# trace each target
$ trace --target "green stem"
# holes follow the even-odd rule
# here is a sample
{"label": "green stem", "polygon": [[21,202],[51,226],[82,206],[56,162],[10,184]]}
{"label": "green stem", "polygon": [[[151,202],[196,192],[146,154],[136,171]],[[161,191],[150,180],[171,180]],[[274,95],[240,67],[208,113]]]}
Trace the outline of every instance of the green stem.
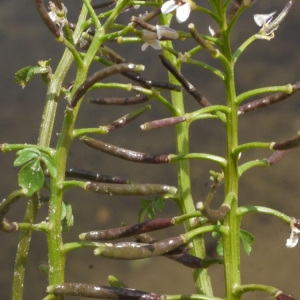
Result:
{"label": "green stem", "polygon": [[[178,204],[182,214],[187,214],[195,212],[195,208],[193,199],[191,193],[190,170],[190,165],[188,160],[178,160],[178,189],[179,199]],[[197,293],[209,296],[213,296],[213,293],[210,278],[207,269],[195,269],[193,272],[194,282]],[[176,135],[177,153],[179,154],[189,153],[189,123],[185,122],[176,125]],[[201,258],[205,258],[206,253],[204,239],[201,234],[193,239],[192,243],[193,245],[192,250],[192,254]],[[171,92],[172,103],[177,112],[178,115],[184,115],[185,113],[183,98],[183,94],[180,92]],[[190,231],[192,227],[192,220],[188,219],[185,223],[186,231]],[[164,55],[175,65],[174,58],[169,52],[165,51]],[[169,81],[173,84],[179,84],[172,74],[169,74]]]}
{"label": "green stem", "polygon": [[224,30],[223,37],[223,48],[224,54],[227,59],[228,63],[224,65],[226,77],[225,81],[227,105],[229,109],[229,113],[227,115],[226,132],[227,136],[227,164],[224,170],[224,180],[225,196],[230,193],[235,196],[231,204],[231,208],[224,220],[224,226],[229,227],[229,233],[223,236],[224,262],[226,285],[226,299],[235,300],[239,300],[241,297],[234,295],[234,289],[241,284],[240,271],[240,219],[237,215],[238,203],[237,197],[238,193],[238,182],[239,178],[238,169],[238,155],[234,151],[238,145],[238,106],[236,102],[236,96],[234,76],[234,65],[232,62],[232,56],[229,41],[229,35]]}
{"label": "green stem", "polygon": [[[25,275],[25,271],[28,257],[30,242],[31,241],[32,229],[28,228],[21,231],[19,239],[18,247],[15,261],[13,282],[12,291],[12,300],[22,300],[23,298],[24,281]],[[38,207],[38,199],[36,193],[28,202],[26,209],[24,218],[24,222],[31,224],[34,222]]]}

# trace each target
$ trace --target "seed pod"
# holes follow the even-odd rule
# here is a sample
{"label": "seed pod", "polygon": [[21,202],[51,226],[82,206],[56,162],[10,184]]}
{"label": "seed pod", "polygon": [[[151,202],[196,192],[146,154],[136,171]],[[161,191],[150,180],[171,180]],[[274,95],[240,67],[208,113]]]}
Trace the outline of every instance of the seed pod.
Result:
{"label": "seed pod", "polygon": [[70,108],[74,108],[77,104],[77,103],[84,95],[88,90],[90,88],[97,82],[112,75],[119,73],[122,73],[133,70],[144,70],[144,66],[142,65],[138,65],[131,63],[119,63],[121,64],[117,64],[106,67],[95,73],[86,79],[84,83],[79,87],[73,96],[73,98],[69,101],[68,105]]}
{"label": "seed pod", "polygon": [[101,194],[114,195],[137,196],[153,195],[172,194],[176,194],[177,190],[175,187],[159,184],[115,184],[103,183],[87,182],[85,185],[85,190],[95,192]]}
{"label": "seed pod", "polygon": [[80,239],[84,240],[95,241],[101,241],[117,239],[131,236],[143,233],[162,229],[167,228],[174,225],[171,219],[164,218],[166,219],[157,219],[136,224],[127,226],[120,227],[112,229],[97,231],[93,231],[86,233],[80,234]]}
{"label": "seed pod", "polygon": [[276,93],[259,99],[251,101],[248,103],[244,104],[239,107],[239,114],[243,114],[260,108],[271,105],[284,100],[288,98],[292,95],[300,90],[300,82],[298,82],[293,85],[293,89],[292,93],[289,94],[281,92]]}
{"label": "seed pod", "polygon": [[300,132],[297,133],[299,134],[295,137],[285,141],[281,142],[277,142],[272,145],[272,149],[277,150],[288,150],[293,148],[298,147],[300,146]]}
{"label": "seed pod", "polygon": [[74,168],[70,168],[69,170],[66,170],[66,177],[73,177],[87,180],[91,181],[100,182],[112,183],[125,184],[129,183],[129,181],[118,177],[106,175],[98,173],[93,172],[86,170]]}
{"label": "seed pod", "polygon": [[132,243],[128,243],[117,245],[104,244],[94,250],[94,254],[109,258],[127,260],[131,260],[148,258],[162,255],[171,251],[182,245],[184,242],[180,235],[179,237],[170,238],[150,244]]}
{"label": "seed pod", "polygon": [[109,132],[113,130],[117,129],[126,125],[137,118],[145,112],[151,109],[151,106],[149,105],[142,107],[120,118],[112,123],[108,125],[107,124],[108,130]]}
{"label": "seed pod", "polygon": [[275,151],[268,159],[269,164],[272,165],[276,164],[277,163],[283,159],[289,152],[291,150],[285,150],[281,151],[277,150],[279,151]]}
{"label": "seed pod", "polygon": [[95,149],[123,159],[135,162],[144,163],[150,163],[155,164],[168,163],[169,159],[167,155],[161,155],[151,154],[139,152],[134,151],[118,147],[108,143],[85,136],[81,136],[80,140],[89,146]]}
{"label": "seed pod", "polygon": [[140,126],[142,130],[146,131],[149,130],[156,129],[173,125],[186,121],[186,117],[184,116],[178,116],[176,117],[172,117],[159,120],[152,121],[148,122],[145,123]]}
{"label": "seed pod", "polygon": [[182,85],[189,94],[203,107],[210,106],[211,104],[205,97],[201,95],[191,83],[180,73],[178,71],[166,57],[162,55],[158,56],[160,57],[162,63],[167,69]]}
{"label": "seed pod", "polygon": [[104,299],[118,299],[151,300],[158,300],[162,298],[160,296],[153,293],[144,292],[144,291],[126,288],[120,288],[105,286],[100,286],[88,284],[80,283],[62,283],[64,284],[53,285],[47,287],[47,292],[54,295],[59,296],[76,296],[93,298]]}
{"label": "seed pod", "polygon": [[115,97],[109,98],[100,98],[90,99],[89,102],[93,104],[106,105],[132,105],[142,103],[148,101],[149,101],[149,97],[146,95],[138,95],[131,97],[119,98]]}

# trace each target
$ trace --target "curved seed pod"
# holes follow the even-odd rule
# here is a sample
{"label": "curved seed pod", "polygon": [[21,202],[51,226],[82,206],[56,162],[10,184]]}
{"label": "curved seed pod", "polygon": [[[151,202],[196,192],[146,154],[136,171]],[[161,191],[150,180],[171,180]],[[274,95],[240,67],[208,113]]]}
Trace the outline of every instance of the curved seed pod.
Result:
{"label": "curved seed pod", "polygon": [[83,137],[80,137],[80,141],[97,150],[99,150],[106,153],[123,159],[135,162],[144,163],[150,163],[154,164],[169,163],[169,159],[167,155],[160,155],[137,152],[122,148],[113,145],[108,143],[85,136],[81,136]]}
{"label": "curved seed pod", "polygon": [[162,229],[170,227],[174,225],[171,218],[166,218],[164,219],[157,219],[136,224],[127,226],[120,227],[112,229],[97,231],[92,231],[87,233],[83,233],[79,236],[81,240],[97,241],[101,241],[117,239],[131,236],[143,233]]}
{"label": "curved seed pod", "polygon": [[138,17],[134,16],[131,19],[131,20],[136,28],[137,24],[138,25],[145,29],[150,30],[148,31],[156,32],[156,26],[153,25],[144,21],[143,18]]}
{"label": "curved seed pod", "polygon": [[156,129],[173,125],[186,121],[186,117],[184,116],[178,116],[176,117],[172,117],[159,120],[152,121],[148,122],[145,123],[140,126],[142,130],[146,131],[149,130]]}
{"label": "curved seed pod", "polygon": [[298,147],[300,146],[300,132],[297,133],[299,134],[295,137],[285,141],[281,142],[277,142],[272,145],[272,149],[277,150],[288,150],[293,148]]}
{"label": "curved seed pod", "polygon": [[176,194],[177,190],[175,187],[159,184],[113,184],[105,183],[87,182],[85,185],[85,190],[95,192],[101,194],[114,195],[137,196],[153,195],[172,194]]}
{"label": "curved seed pod", "polygon": [[166,57],[162,55],[159,55],[160,58],[162,63],[167,69],[182,85],[189,94],[203,107],[210,106],[211,104],[205,97],[201,95],[191,83],[180,73],[178,71]]}
{"label": "curved seed pod", "polygon": [[94,252],[95,255],[99,255],[108,258],[112,258],[116,259],[129,260],[148,258],[162,255],[171,251],[184,244],[184,242],[180,235],[179,237],[170,238],[150,244],[142,244],[138,243],[122,244],[120,246],[116,245],[110,245],[104,244],[100,247],[95,249]]}
{"label": "curved seed pod", "polygon": [[132,105],[142,103],[148,101],[149,101],[149,97],[146,95],[137,95],[132,97],[118,98],[103,98],[89,99],[89,102],[93,104],[106,105]]}
{"label": "curved seed pod", "polygon": [[48,28],[53,34],[56,38],[60,38],[61,37],[61,33],[59,28],[56,25],[51,19],[45,7],[44,2],[43,0],[35,0],[36,6],[39,13],[43,21]]}
{"label": "curved seed pod", "polygon": [[125,184],[129,183],[129,181],[118,177],[105,175],[104,174],[96,173],[86,170],[79,169],[73,168],[68,169],[70,170],[66,170],[66,177],[73,177],[87,180],[91,181],[100,182],[112,183]]}
{"label": "curved seed pod", "polygon": [[261,98],[242,105],[239,108],[239,114],[243,114],[263,107],[271,105],[284,100],[288,98],[300,90],[300,82],[298,82],[293,85],[293,89],[292,93],[288,94],[286,93],[280,92]]}
{"label": "curved seed pod", "polygon": [[69,101],[68,105],[70,108],[74,108],[77,104],[77,103],[84,95],[88,90],[90,88],[97,82],[105,78],[118,73],[121,73],[134,70],[144,70],[144,66],[142,65],[138,65],[131,63],[119,63],[121,64],[117,64],[109,66],[95,73],[86,79],[86,80],[77,90],[73,96],[73,98]]}
{"label": "curved seed pod", "polygon": [[158,300],[162,298],[160,296],[153,293],[144,292],[144,291],[126,288],[121,288],[105,286],[100,286],[88,284],[80,283],[62,283],[64,284],[53,285],[47,287],[47,292],[54,295],[59,296],[76,296],[93,298],[104,299],[133,299],[137,300],[141,299],[150,300]]}
{"label": "curved seed pod", "polygon": [[229,211],[230,210],[230,206],[227,204],[226,203],[221,205],[218,209],[212,209],[206,205],[203,205],[202,201],[197,204],[197,209],[199,209],[203,214],[206,217],[211,221],[219,221],[223,220]]}
{"label": "curved seed pod", "polygon": [[151,106],[149,105],[142,107],[120,118],[109,125],[107,125],[108,129],[108,131],[111,131],[117,129],[126,125],[137,118],[145,112],[151,109]]}

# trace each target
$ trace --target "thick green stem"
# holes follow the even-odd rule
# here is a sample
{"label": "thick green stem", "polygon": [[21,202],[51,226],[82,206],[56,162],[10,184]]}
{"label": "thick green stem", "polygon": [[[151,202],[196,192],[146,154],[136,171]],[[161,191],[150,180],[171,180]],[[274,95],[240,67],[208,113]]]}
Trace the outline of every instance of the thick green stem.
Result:
{"label": "thick green stem", "polygon": [[232,62],[232,56],[229,44],[229,37],[224,33],[224,53],[228,60],[228,64],[224,64],[226,77],[225,81],[227,105],[230,109],[227,115],[226,131],[227,135],[227,164],[224,170],[224,179],[225,195],[230,194],[235,195],[231,204],[231,208],[224,220],[224,225],[229,228],[229,232],[227,235],[223,235],[224,259],[225,274],[226,280],[226,299],[231,300],[237,300],[241,297],[234,295],[234,289],[241,285],[240,270],[240,219],[237,215],[238,203],[237,197],[238,193],[238,183],[239,179],[238,168],[238,154],[234,150],[238,145],[238,106],[236,102],[236,96],[234,76],[234,65]]}

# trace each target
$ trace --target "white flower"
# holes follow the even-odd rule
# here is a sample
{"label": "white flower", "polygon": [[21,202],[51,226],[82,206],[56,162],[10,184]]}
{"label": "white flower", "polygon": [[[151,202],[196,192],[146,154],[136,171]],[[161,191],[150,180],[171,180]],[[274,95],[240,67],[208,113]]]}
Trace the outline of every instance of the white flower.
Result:
{"label": "white flower", "polygon": [[[291,231],[289,239],[287,239],[286,243],[286,247],[291,248],[295,247],[297,245],[298,241],[298,235],[300,232],[300,230],[293,225],[295,224],[291,224]],[[291,223],[293,223],[292,221]]]}
{"label": "white flower", "polygon": [[169,0],[163,4],[161,8],[161,12],[164,14],[167,14],[175,10],[176,10],[176,18],[179,23],[181,23],[185,22],[188,18],[190,14],[192,7],[196,4],[190,0]]}
{"label": "white flower", "polygon": [[254,16],[254,20],[257,25],[260,26],[260,27],[266,25],[264,24],[268,24],[272,21],[273,17],[273,15],[277,12],[275,11],[269,14],[255,14]]}
{"label": "white flower", "polygon": [[173,40],[178,38],[178,34],[177,31],[167,26],[156,25],[157,36],[159,40]]}
{"label": "white flower", "polygon": [[143,52],[144,51],[148,48],[149,45],[156,50],[160,50],[161,48],[161,46],[159,40],[157,38],[157,34],[153,32],[147,30],[143,30],[143,33],[142,38],[145,43],[144,43],[141,48]]}

